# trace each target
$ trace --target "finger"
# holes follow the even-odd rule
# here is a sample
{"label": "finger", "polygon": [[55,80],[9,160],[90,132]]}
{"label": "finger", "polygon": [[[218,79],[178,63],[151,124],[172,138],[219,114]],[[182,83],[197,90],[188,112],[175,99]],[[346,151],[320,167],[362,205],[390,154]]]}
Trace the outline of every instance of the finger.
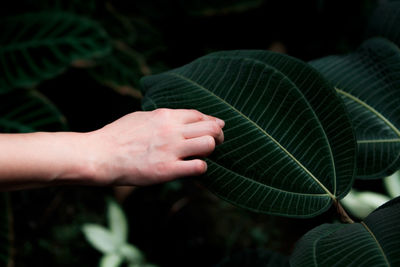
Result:
{"label": "finger", "polygon": [[207,116],[209,120],[216,121],[221,128],[223,128],[225,126],[225,122],[221,119],[208,115],[205,116]]}
{"label": "finger", "polygon": [[206,136],[196,137],[198,138],[187,139],[183,141],[181,146],[180,147],[177,152],[177,157],[183,159],[188,157],[197,156],[203,157],[211,154],[215,148],[215,141],[214,137],[207,135]]}
{"label": "finger", "polygon": [[182,134],[186,139],[195,138],[207,135],[211,136],[215,138],[217,144],[221,144],[224,140],[224,135],[222,130],[220,126],[214,121],[200,121],[202,122],[198,122],[184,125]]}
{"label": "finger", "polygon": [[224,121],[218,118],[208,115],[204,114],[197,110],[191,109],[180,109],[175,111],[178,112],[181,117],[183,123],[190,123],[202,121],[207,121],[212,120],[210,121],[215,121],[219,124],[221,128],[225,125]]}
{"label": "finger", "polygon": [[205,173],[207,169],[207,165],[205,161],[199,159],[196,159],[192,160],[180,160],[173,163],[172,162],[171,171],[175,178],[200,175]]}

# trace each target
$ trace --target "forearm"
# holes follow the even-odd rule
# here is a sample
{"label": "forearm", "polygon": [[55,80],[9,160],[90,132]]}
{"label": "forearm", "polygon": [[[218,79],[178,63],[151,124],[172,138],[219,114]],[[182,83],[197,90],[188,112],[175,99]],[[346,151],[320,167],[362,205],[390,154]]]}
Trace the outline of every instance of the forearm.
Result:
{"label": "forearm", "polygon": [[61,132],[53,133],[43,132],[24,134],[0,134],[0,191],[46,186],[77,184],[82,185],[133,185],[140,186],[160,183],[187,176],[199,175],[205,172],[207,168],[206,163],[200,159],[188,159],[188,158],[208,156],[214,149],[216,144],[222,143],[224,138],[222,130],[225,122],[192,110],[170,110],[162,109],[151,112],[137,112],[129,114],[98,130],[86,133]]}
{"label": "forearm", "polygon": [[38,133],[18,134],[0,134],[0,191],[30,188],[50,185],[81,184],[93,184],[94,163],[91,160],[90,150],[84,149],[87,144],[87,134],[82,133],[62,132],[55,133],[39,132]]}

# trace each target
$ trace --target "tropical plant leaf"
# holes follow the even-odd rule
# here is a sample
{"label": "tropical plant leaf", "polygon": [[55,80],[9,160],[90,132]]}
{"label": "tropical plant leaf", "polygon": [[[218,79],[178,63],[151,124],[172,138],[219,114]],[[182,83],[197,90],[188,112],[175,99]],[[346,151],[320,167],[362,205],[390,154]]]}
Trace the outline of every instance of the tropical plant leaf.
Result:
{"label": "tropical plant leaf", "polygon": [[200,179],[209,189],[222,198],[239,206],[255,211],[297,217],[308,217],[324,212],[337,199],[345,195],[350,190],[354,168],[354,137],[344,108],[334,92],[321,75],[305,63],[285,55],[264,51],[231,51],[211,54],[182,67],[162,74],[146,77],[142,80],[145,96],[143,100],[143,109],[148,110],[162,107],[175,108],[193,108],[225,120],[226,124],[224,131],[226,141],[216,149],[207,161],[209,167],[205,176]]}
{"label": "tropical plant leaf", "polygon": [[384,37],[390,40],[400,46],[400,2],[386,2],[379,5],[375,10],[369,22],[367,30],[367,36],[370,37],[379,36]]}
{"label": "tropical plant leaf", "polygon": [[383,182],[384,184],[384,186],[388,194],[391,198],[396,198],[394,197],[400,196],[400,171],[398,171],[388,177],[384,178]]}
{"label": "tropical plant leaf", "polygon": [[130,244],[124,244],[124,245],[120,247],[119,251],[124,257],[130,265],[131,264],[136,264],[140,265],[144,263],[145,262],[145,258],[142,252],[136,247]]}
{"label": "tropical plant leaf", "polygon": [[296,245],[295,249],[290,261],[291,266],[400,266],[400,248],[399,244],[400,236],[400,197],[399,197],[383,205],[373,212],[362,223],[346,224],[324,224],[312,230],[302,237]]}
{"label": "tropical plant leaf", "polygon": [[26,14],[10,17],[0,19],[0,92],[9,90],[9,88],[30,86],[45,79],[51,78],[58,74],[75,61],[89,58],[102,56],[110,52],[110,45],[107,34],[94,22],[88,19],[64,12],[49,12],[43,12]]}
{"label": "tropical plant leaf", "polygon": [[128,234],[128,226],[126,217],[122,209],[115,201],[109,200],[108,203],[108,212],[107,212],[110,231],[114,237],[116,243],[121,245],[127,242]]}
{"label": "tropical plant leaf", "polygon": [[34,132],[39,130],[44,131],[49,131],[66,130],[66,123],[64,117],[52,103],[39,93],[33,90],[24,90],[20,89],[4,94],[0,94],[0,132],[5,133],[13,133]]}
{"label": "tropical plant leaf", "polygon": [[267,266],[274,267],[289,267],[289,258],[276,252],[260,248],[256,249],[248,249],[227,258],[220,262],[216,267],[269,267]]}
{"label": "tropical plant leaf", "polygon": [[388,196],[374,192],[368,191],[359,191],[352,189],[341,202],[348,212],[360,219],[364,219],[366,217],[377,208],[390,200]]}
{"label": "tropical plant leaf", "polygon": [[374,38],[366,41],[355,53],[344,56],[331,56],[313,61],[311,65],[318,69],[325,77],[333,83],[346,105],[355,129],[358,147],[357,178],[368,179],[382,178],[391,174],[400,168],[400,59],[400,50],[394,43],[382,38]]}
{"label": "tropical plant leaf", "polygon": [[107,253],[111,253],[111,254],[117,251],[118,247],[119,244],[116,243],[113,234],[107,229],[100,225],[94,224],[89,224],[89,223],[82,226],[82,230],[88,242],[95,248],[101,252],[107,254]]}
{"label": "tropical plant leaf", "polygon": [[11,212],[9,202],[9,198],[7,193],[1,193],[0,196],[0,252],[0,266],[11,266],[11,260],[12,262],[11,253],[11,228],[10,230],[11,218],[10,220]]}
{"label": "tropical plant leaf", "polygon": [[121,265],[123,261],[123,257],[121,255],[115,254],[106,254],[102,256],[102,257],[99,264],[99,267],[117,267]]}

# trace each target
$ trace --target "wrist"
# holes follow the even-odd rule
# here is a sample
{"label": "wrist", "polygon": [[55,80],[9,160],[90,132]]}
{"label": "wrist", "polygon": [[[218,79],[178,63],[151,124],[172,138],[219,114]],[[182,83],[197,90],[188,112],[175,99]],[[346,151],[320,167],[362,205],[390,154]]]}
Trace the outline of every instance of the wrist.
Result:
{"label": "wrist", "polygon": [[61,132],[57,133],[50,133],[53,137],[55,150],[58,150],[54,156],[62,155],[63,159],[57,159],[57,162],[62,162],[61,166],[56,167],[52,180],[55,185],[103,185],[97,180],[99,170],[98,157],[98,153],[93,149],[95,147],[91,133]]}

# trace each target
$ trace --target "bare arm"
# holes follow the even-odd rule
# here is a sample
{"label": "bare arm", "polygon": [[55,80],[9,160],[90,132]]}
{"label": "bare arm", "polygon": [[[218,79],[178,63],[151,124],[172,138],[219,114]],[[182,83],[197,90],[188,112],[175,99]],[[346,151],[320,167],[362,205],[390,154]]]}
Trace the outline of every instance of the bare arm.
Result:
{"label": "bare arm", "polygon": [[51,133],[43,132],[24,134],[0,134],[0,191],[44,186],[73,184],[88,185],[147,185],[169,181],[181,177],[203,174],[206,170],[206,163],[199,159],[185,160],[189,157],[201,157],[209,155],[214,149],[215,145],[223,142],[223,121],[194,110],[179,110],[161,109],[150,112],[137,112],[129,114],[110,124],[96,131],[85,133],[63,132]]}

